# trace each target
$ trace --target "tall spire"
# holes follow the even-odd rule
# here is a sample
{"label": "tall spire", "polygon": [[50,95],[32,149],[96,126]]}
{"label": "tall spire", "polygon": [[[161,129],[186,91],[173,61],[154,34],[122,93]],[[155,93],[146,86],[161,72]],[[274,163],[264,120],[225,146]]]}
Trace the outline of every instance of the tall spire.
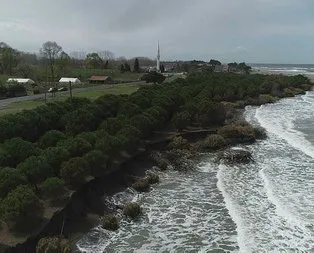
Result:
{"label": "tall spire", "polygon": [[158,41],[157,56],[157,67],[156,65],[157,72],[160,72],[160,52],[159,41]]}

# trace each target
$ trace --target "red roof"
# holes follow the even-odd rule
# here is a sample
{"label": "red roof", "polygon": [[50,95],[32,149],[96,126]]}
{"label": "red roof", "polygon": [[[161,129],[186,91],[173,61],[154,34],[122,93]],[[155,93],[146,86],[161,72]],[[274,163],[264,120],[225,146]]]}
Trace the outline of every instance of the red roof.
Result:
{"label": "red roof", "polygon": [[93,76],[89,78],[89,80],[94,81],[105,81],[109,79],[112,79],[108,76]]}

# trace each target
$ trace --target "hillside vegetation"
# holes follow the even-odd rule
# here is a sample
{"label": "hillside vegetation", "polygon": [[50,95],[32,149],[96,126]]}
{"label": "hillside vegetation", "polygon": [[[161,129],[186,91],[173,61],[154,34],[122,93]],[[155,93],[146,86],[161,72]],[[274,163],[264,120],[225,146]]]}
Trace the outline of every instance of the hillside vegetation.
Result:
{"label": "hillside vegetation", "polygon": [[[228,108],[240,108],[250,104],[256,105],[274,101],[278,98],[299,94],[311,88],[311,84],[307,78],[299,75],[294,77],[257,75],[245,75],[226,73],[192,73],[185,79],[178,79],[170,83],[159,85],[146,86],[129,95],[105,95],[92,101],[88,99],[80,98],[52,103],[11,115],[6,115],[0,118],[0,199],[0,218],[5,226],[14,231],[21,231],[28,227],[33,227],[44,219],[47,207],[52,206],[55,200],[69,197],[70,193],[78,189],[90,179],[103,175],[111,168],[114,161],[120,157],[120,151],[126,151],[135,150],[144,145],[144,140],[149,138],[155,130],[159,130],[167,125],[179,131],[183,130],[192,124],[205,128],[223,125],[227,119],[232,118],[233,111]],[[225,136],[231,132],[227,128]]]}

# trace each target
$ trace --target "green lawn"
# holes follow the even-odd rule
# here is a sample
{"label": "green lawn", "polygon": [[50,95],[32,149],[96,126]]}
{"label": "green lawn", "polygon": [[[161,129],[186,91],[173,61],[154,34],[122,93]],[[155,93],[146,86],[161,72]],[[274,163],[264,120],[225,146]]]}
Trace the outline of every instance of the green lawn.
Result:
{"label": "green lawn", "polygon": [[[99,87],[91,87],[84,91],[77,89],[73,89],[73,97],[85,97],[91,99],[95,99],[106,94],[111,94],[115,95],[124,94],[130,94],[134,92],[142,85],[148,85],[141,81],[136,82],[128,83],[117,85],[111,88],[106,88],[103,86]],[[16,102],[8,104],[9,105],[0,108],[0,115],[10,114],[19,112],[23,110],[29,110],[45,104],[45,102],[43,98],[35,100]],[[65,93],[56,93],[56,97],[52,98],[51,94],[47,94],[47,102],[60,101],[64,100],[69,97],[69,93],[67,92]],[[179,76],[173,76],[166,79],[164,83],[172,81]],[[129,74],[135,74],[134,72]]]}
{"label": "green lawn", "polygon": [[[110,88],[99,87],[84,91],[77,91],[73,90],[73,97],[85,97],[91,99],[96,99],[96,98],[106,94],[112,94],[116,95],[123,94],[130,94],[136,91],[139,87],[138,82],[133,85],[121,85]],[[15,113],[19,112],[23,110],[29,110],[45,104],[44,98],[41,99],[28,101],[24,101],[11,103],[4,107],[0,107],[0,115]],[[69,97],[68,93],[64,94],[60,94],[56,93],[56,97],[51,98],[51,94],[47,94],[47,102],[60,101],[64,100]]]}
{"label": "green lawn", "polygon": [[23,110],[28,110],[33,109],[41,105],[43,105],[45,104],[44,100],[35,100],[31,101],[28,101],[16,102],[9,104],[10,105],[4,107],[0,107],[0,116],[3,115],[8,114],[17,113]]}

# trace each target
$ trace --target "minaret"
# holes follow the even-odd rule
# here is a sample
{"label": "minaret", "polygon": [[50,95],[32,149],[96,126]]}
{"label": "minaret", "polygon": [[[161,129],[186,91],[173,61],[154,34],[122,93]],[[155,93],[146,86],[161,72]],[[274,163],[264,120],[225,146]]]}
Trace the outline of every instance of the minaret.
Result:
{"label": "minaret", "polygon": [[157,57],[157,67],[156,65],[157,72],[160,72],[160,54],[159,41],[158,42]]}

